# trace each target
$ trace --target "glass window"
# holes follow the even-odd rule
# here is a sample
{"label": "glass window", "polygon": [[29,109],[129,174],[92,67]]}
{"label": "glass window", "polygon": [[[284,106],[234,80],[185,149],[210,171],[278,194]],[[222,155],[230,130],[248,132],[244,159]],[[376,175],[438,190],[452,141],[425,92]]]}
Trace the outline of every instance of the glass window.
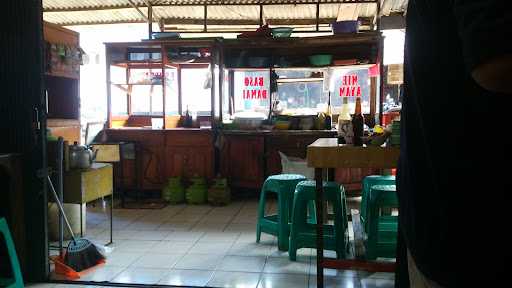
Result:
{"label": "glass window", "polygon": [[306,81],[302,81],[299,79],[306,79],[314,77],[313,71],[309,70],[305,71],[289,71],[279,70],[275,72],[279,75],[279,80],[290,79],[288,80],[297,79],[296,82],[282,82],[278,83],[277,100],[279,100],[279,106],[284,109],[284,113],[301,114],[316,114],[317,112],[324,111],[328,102],[328,92],[323,92],[323,82],[321,78],[317,81],[312,82]]}
{"label": "glass window", "polygon": [[127,98],[128,100],[127,93],[127,86],[125,85],[111,85],[111,113],[112,115],[121,116],[128,115],[127,104]]}
{"label": "glass window", "polygon": [[162,85],[133,85],[131,89],[131,106],[133,115],[162,115],[163,111],[163,102]]}
{"label": "glass window", "polygon": [[353,113],[355,106],[355,101],[356,97],[361,97],[361,101],[363,113],[370,113],[370,98],[371,84],[368,72],[368,68],[358,68],[354,67],[352,68],[337,68],[332,70],[331,81],[330,85],[331,89],[331,106],[335,107],[334,114],[338,113],[342,103],[342,97],[348,97],[351,113]]}
{"label": "glass window", "polygon": [[111,65],[110,68],[110,79],[111,83],[120,84],[127,84],[126,81],[126,68],[119,67],[117,66]]}
{"label": "glass window", "polygon": [[166,115],[179,115],[178,106],[179,108],[178,92],[177,69],[172,69],[170,68],[165,70],[166,76],[166,92],[165,107]]}
{"label": "glass window", "polygon": [[208,82],[212,81],[207,79],[210,77],[210,68],[185,68],[181,70],[182,108],[182,114],[184,114],[188,106],[189,111],[196,113],[200,116],[206,116],[211,115],[211,90]]}
{"label": "glass window", "polygon": [[270,70],[266,69],[261,70],[241,71],[234,71],[234,112],[251,111],[261,112],[267,114],[268,114],[270,107]]}

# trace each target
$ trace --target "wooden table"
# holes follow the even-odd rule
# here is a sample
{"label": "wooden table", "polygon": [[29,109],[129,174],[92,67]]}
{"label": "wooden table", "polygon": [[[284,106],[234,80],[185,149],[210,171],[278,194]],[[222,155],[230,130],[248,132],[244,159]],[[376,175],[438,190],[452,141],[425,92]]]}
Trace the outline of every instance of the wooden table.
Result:
{"label": "wooden table", "polygon": [[[315,168],[316,194],[316,219],[324,219],[322,206],[323,200],[323,190],[322,186],[323,178],[323,169],[346,168],[379,168],[384,169],[397,167],[399,154],[399,148],[393,147],[360,147],[344,145],[339,145],[336,138],[320,138],[307,147],[307,158],[308,166]],[[331,259],[324,259],[323,252],[323,228],[322,221],[317,221],[317,287],[323,287],[324,282],[323,272],[323,268],[342,269],[363,270],[371,272],[394,272],[395,268],[395,262],[387,262],[369,261],[357,259],[345,259],[341,260]]]}

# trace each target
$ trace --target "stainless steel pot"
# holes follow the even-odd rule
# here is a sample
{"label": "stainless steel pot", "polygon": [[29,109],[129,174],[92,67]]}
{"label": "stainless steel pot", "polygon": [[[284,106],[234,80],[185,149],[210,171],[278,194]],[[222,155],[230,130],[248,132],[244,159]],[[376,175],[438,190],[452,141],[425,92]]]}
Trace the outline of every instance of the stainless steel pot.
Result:
{"label": "stainless steel pot", "polygon": [[93,152],[91,148],[87,146],[81,146],[76,142],[69,147],[69,164],[70,168],[75,169],[85,169],[90,168],[96,157],[97,150]]}

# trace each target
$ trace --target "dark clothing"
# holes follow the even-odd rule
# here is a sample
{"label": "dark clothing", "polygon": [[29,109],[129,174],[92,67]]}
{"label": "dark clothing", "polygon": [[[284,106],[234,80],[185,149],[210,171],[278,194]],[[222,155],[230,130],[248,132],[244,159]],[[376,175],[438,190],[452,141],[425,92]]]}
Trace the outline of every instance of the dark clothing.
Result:
{"label": "dark clothing", "polygon": [[494,57],[512,53],[512,32],[512,13],[510,0],[409,0],[405,52],[404,96],[401,117],[401,153],[397,181],[400,205],[400,223],[404,233],[406,243],[420,271],[428,278],[445,287],[474,287],[468,285],[481,281],[493,283],[504,279],[504,255],[509,246],[504,241],[506,227],[512,227],[506,222],[504,193],[505,177],[505,146],[511,143],[504,135],[509,128],[504,120],[504,114],[511,95],[502,95],[484,90],[471,78],[471,71],[477,66]]}

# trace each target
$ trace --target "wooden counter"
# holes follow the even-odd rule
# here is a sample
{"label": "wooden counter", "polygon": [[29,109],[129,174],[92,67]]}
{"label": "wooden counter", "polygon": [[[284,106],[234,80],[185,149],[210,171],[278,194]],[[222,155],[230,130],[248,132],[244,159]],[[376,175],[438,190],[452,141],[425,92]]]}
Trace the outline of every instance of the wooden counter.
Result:
{"label": "wooden counter", "polygon": [[[121,178],[120,169],[116,168],[115,173],[116,183],[122,184],[125,189],[160,190],[169,177],[181,176],[188,178],[196,175],[212,179],[218,172],[229,180],[230,185],[236,189],[259,189],[267,176],[282,173],[281,160],[278,151],[286,155],[306,159],[307,146],[321,138],[336,136],[336,131],[332,130],[217,130],[193,128],[155,129],[130,127],[107,129],[108,142],[132,142],[137,144],[136,159],[124,159],[123,164],[123,172],[125,176]],[[337,169],[335,179],[346,187],[347,191],[358,191],[361,187],[361,180],[364,176],[380,172],[373,169],[352,168],[354,169]],[[217,150],[218,157],[214,157]]]}
{"label": "wooden counter", "polygon": [[[188,128],[164,129],[135,128],[123,128],[107,129],[107,137],[109,142],[132,142],[136,144],[135,159],[124,159],[122,164],[124,176],[121,182],[124,188],[148,190],[160,190],[169,177],[181,176],[188,177],[199,176],[211,179],[214,175],[214,162],[213,133],[211,129]],[[120,171],[116,168],[115,174],[118,183],[121,179]]]}
{"label": "wooden counter", "polygon": [[268,135],[289,136],[316,136],[333,137],[337,134],[337,130],[220,130],[220,134],[229,135]]}
{"label": "wooden counter", "polygon": [[219,130],[220,140],[220,165],[221,173],[229,179],[230,185],[236,188],[241,188],[260,189],[266,177],[270,175],[278,174],[282,172],[281,161],[278,151],[290,156],[304,158],[306,157],[306,147],[317,139],[323,137],[334,137],[337,131],[331,130]]}
{"label": "wooden counter", "polygon": [[[306,158],[307,147],[318,139],[331,137],[336,142],[336,130],[222,130],[219,132],[220,138],[221,161],[220,165],[222,174],[228,178],[232,186],[240,188],[245,188],[260,189],[264,179],[270,175],[278,174],[282,172],[281,160],[278,151],[283,153],[288,156],[298,157],[304,159]],[[380,169],[370,168],[357,168],[336,169],[334,178],[338,182],[343,184],[349,193],[361,190],[361,180],[367,175],[381,173]]]}

